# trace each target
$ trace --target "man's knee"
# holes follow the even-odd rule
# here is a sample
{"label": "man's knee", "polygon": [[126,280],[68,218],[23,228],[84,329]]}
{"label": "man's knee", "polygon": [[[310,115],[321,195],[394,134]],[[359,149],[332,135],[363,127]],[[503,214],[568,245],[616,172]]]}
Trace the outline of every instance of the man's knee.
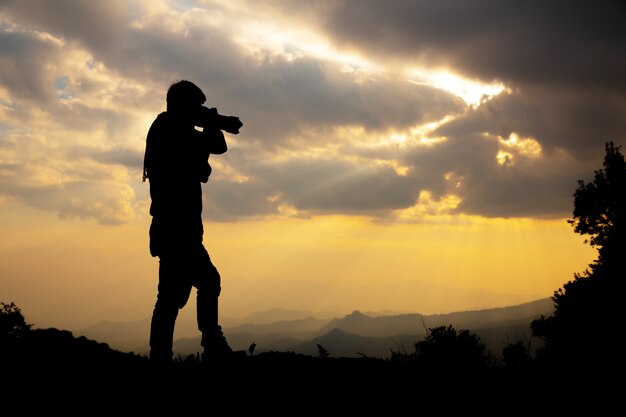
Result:
{"label": "man's knee", "polygon": [[191,287],[189,288],[160,288],[158,294],[155,308],[172,311],[181,309],[187,304],[191,291]]}
{"label": "man's knee", "polygon": [[213,280],[203,280],[198,283],[197,288],[198,296],[203,297],[203,296],[212,297],[216,298],[220,296],[221,292],[221,287],[220,283]]}

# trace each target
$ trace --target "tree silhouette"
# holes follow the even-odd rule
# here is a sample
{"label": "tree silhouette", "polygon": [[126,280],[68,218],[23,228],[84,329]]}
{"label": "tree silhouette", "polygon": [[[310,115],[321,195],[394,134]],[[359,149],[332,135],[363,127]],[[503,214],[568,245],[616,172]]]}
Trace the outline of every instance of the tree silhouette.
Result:
{"label": "tree silhouette", "polygon": [[514,369],[518,368],[521,369],[529,367],[532,363],[532,357],[529,351],[529,344],[524,342],[523,340],[519,340],[514,343],[510,343],[502,349],[503,362],[505,367],[510,369]]}
{"label": "tree silhouette", "polygon": [[449,324],[448,326],[441,326],[430,329],[425,339],[416,343],[416,349],[418,357],[423,361],[431,366],[439,368],[443,367],[456,369],[461,368],[479,368],[488,364],[491,360],[485,346],[479,338],[468,330],[458,330]]}
{"label": "tree silhouette", "polygon": [[0,315],[0,340],[4,341],[21,337],[26,333],[31,330],[33,324],[28,324],[23,316],[19,307],[12,302],[8,304],[1,302]]}
{"label": "tree silhouette", "polygon": [[392,361],[413,362],[423,370],[442,371],[465,371],[469,369],[478,370],[489,366],[492,362],[492,358],[480,338],[468,330],[458,330],[451,325],[443,326],[428,328],[426,337],[422,340],[415,343],[415,351],[411,353],[392,352]]}
{"label": "tree silhouette", "polygon": [[552,316],[536,319],[531,324],[532,335],[542,339],[545,345],[536,352],[539,362],[564,369],[574,367],[581,371],[597,369],[612,365],[622,354],[617,350],[620,345],[620,334],[625,273],[624,263],[626,208],[626,164],[619,148],[610,142],[605,145],[606,152],[602,169],[596,170],[593,182],[587,183],[581,180],[574,194],[573,219],[569,220],[576,233],[590,236],[585,242],[598,249],[598,258],[582,273],[575,273],[573,279],[554,292],[555,311]]}
{"label": "tree silhouette", "polygon": [[576,233],[590,236],[588,243],[598,248],[599,255],[597,261],[591,265],[593,269],[605,267],[613,268],[623,264],[620,259],[624,254],[626,235],[626,164],[620,149],[610,142],[605,145],[606,154],[604,160],[604,168],[596,171],[594,181],[588,184],[579,179],[579,186],[574,195],[574,206],[573,219],[568,222],[573,225]]}

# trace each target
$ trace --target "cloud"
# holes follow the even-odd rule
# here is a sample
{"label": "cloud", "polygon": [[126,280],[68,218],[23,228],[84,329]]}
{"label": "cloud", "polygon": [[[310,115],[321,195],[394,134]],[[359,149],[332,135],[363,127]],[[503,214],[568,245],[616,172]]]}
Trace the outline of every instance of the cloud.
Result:
{"label": "cloud", "polygon": [[[241,135],[228,137],[230,152],[212,159],[215,170],[205,189],[205,218],[226,220],[273,215],[355,214],[386,218],[399,211],[441,202],[449,212],[494,216],[568,216],[575,181],[591,174],[601,161],[604,141],[625,142],[626,91],[622,75],[625,69],[623,9],[621,2],[513,4],[498,2],[345,1],[337,2],[192,2],[181,4],[157,1],[110,2],[42,1],[28,2],[4,1],[0,9],[0,134],[1,194],[70,217],[94,218],[106,224],[131,220],[137,196],[148,186],[139,182],[145,135],[154,117],[163,109],[168,84],[182,78],[197,82],[220,113],[240,116],[244,124]],[[446,71],[455,77],[448,82],[501,83],[503,91],[471,106],[449,86],[412,78],[412,71]],[[526,139],[541,151],[532,155],[506,141],[514,135]]]}
{"label": "cloud", "polygon": [[579,155],[602,148],[602,141],[613,140],[624,143],[626,123],[622,115],[626,101],[626,79],[622,76],[626,71],[626,24],[626,3],[617,1],[583,2],[554,1],[531,4],[521,3],[509,4],[497,0],[460,2],[448,0],[434,2],[405,0],[377,1],[346,0],[338,2],[324,2],[322,7],[309,7],[295,12],[298,2],[264,2],[264,6],[284,15],[291,14],[320,29],[341,48],[349,48],[369,57],[395,65],[435,68],[443,67],[470,78],[487,82],[498,80],[510,88],[512,94],[490,103],[481,111],[497,110],[490,119],[500,129],[529,132],[545,145],[566,148]]}
{"label": "cloud", "polygon": [[58,47],[54,42],[41,38],[36,35],[27,35],[17,32],[4,31],[0,39],[0,64],[3,69],[0,73],[0,83],[10,96],[26,99],[32,102],[48,103],[54,99],[54,95],[42,74],[46,72],[46,64],[56,58]]}
{"label": "cloud", "polygon": [[577,2],[562,0],[529,4],[521,2],[507,3],[496,0],[472,0],[460,2],[453,0],[434,1],[394,0],[382,2],[374,0],[345,0],[334,2],[324,2],[322,7],[309,7],[299,12],[300,2],[264,2],[264,6],[286,15],[296,15],[311,25],[316,25],[340,46],[354,48],[368,55],[374,54],[396,62],[449,67],[469,76],[485,80],[498,79],[515,86],[535,84],[576,86],[586,88],[602,87],[623,90],[626,84],[622,76],[626,60],[624,49],[626,30],[623,21],[626,14],[626,5],[621,1]]}
{"label": "cloud", "polygon": [[[68,180],[58,181],[49,175],[54,174],[49,166],[33,167],[12,164],[0,164],[0,195],[16,198],[37,209],[54,211],[63,219],[79,218],[84,219],[94,219],[103,224],[119,224],[127,222],[135,217],[134,207],[135,193],[130,186],[119,181],[104,180],[98,177],[93,180]],[[16,178],[24,178],[25,182],[16,181]]]}
{"label": "cloud", "polygon": [[104,2],[86,2],[79,0],[35,0],[26,2],[17,0],[4,0],[0,9],[17,21],[24,21],[47,32],[64,34],[66,38],[80,41],[84,46],[97,48],[103,45],[113,45],[117,43],[126,29],[126,25],[128,9],[128,3],[122,0],[112,0]]}
{"label": "cloud", "polygon": [[129,135],[136,134],[135,123],[129,117],[139,113],[133,106],[133,100],[142,98],[139,90],[121,80],[116,80],[102,67],[93,63],[92,57],[77,45],[45,33],[6,24],[0,36],[0,61],[3,69],[0,73],[0,133],[0,194],[13,200],[17,199],[36,208],[53,211],[63,218],[94,219],[103,224],[119,224],[134,218],[135,191],[129,181],[128,174],[140,177],[142,156],[139,152],[143,139],[138,136],[129,140]]}

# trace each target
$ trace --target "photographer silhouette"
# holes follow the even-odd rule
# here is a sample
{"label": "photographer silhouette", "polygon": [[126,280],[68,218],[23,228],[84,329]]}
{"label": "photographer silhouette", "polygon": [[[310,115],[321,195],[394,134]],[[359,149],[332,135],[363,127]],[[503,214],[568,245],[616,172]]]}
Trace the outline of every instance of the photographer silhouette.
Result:
{"label": "photographer silhouette", "polygon": [[211,168],[208,161],[211,154],[224,154],[227,150],[227,145],[223,132],[238,134],[242,124],[238,117],[220,115],[215,108],[204,107],[206,98],[202,90],[190,81],[182,80],[171,85],[166,93],[167,110],[156,117],[148,131],[144,159],[143,180],[149,179],[151,201],[150,212],[152,219],[149,232],[149,245],[151,256],[159,258],[159,277],[157,298],[152,316],[150,335],[150,359],[156,362],[171,362],[173,355],[173,335],[178,312],[186,305],[193,287],[197,288],[197,324],[202,336],[201,344],[204,349],[204,359],[218,358],[232,353],[218,320],[218,299],[221,292],[221,277],[203,244],[202,201],[202,183],[206,183],[211,175]]}

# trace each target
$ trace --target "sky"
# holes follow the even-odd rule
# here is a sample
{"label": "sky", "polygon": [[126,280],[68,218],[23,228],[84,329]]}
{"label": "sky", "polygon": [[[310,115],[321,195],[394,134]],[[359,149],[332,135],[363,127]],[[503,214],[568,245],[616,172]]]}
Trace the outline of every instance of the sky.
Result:
{"label": "sky", "polygon": [[[141,180],[146,134],[156,115],[165,110],[165,94],[170,84],[184,78],[197,84],[220,114],[239,116],[244,125],[239,135],[226,134],[229,152],[209,157],[214,171],[204,189],[205,245],[222,276],[221,316],[237,317],[272,308],[307,310],[321,316],[365,312],[413,312],[429,314],[507,306],[545,298],[586,268],[598,255],[567,222],[573,212],[573,195],[579,180],[592,181],[594,171],[602,167],[605,142],[626,143],[626,2],[617,0],[528,2],[462,0],[194,1],[140,0],[96,2],[73,0],[0,1],[0,302],[15,302],[34,326],[79,329],[100,321],[131,321],[150,317],[156,296],[158,261],[148,251],[149,185]],[[194,315],[194,295],[183,312]]]}

